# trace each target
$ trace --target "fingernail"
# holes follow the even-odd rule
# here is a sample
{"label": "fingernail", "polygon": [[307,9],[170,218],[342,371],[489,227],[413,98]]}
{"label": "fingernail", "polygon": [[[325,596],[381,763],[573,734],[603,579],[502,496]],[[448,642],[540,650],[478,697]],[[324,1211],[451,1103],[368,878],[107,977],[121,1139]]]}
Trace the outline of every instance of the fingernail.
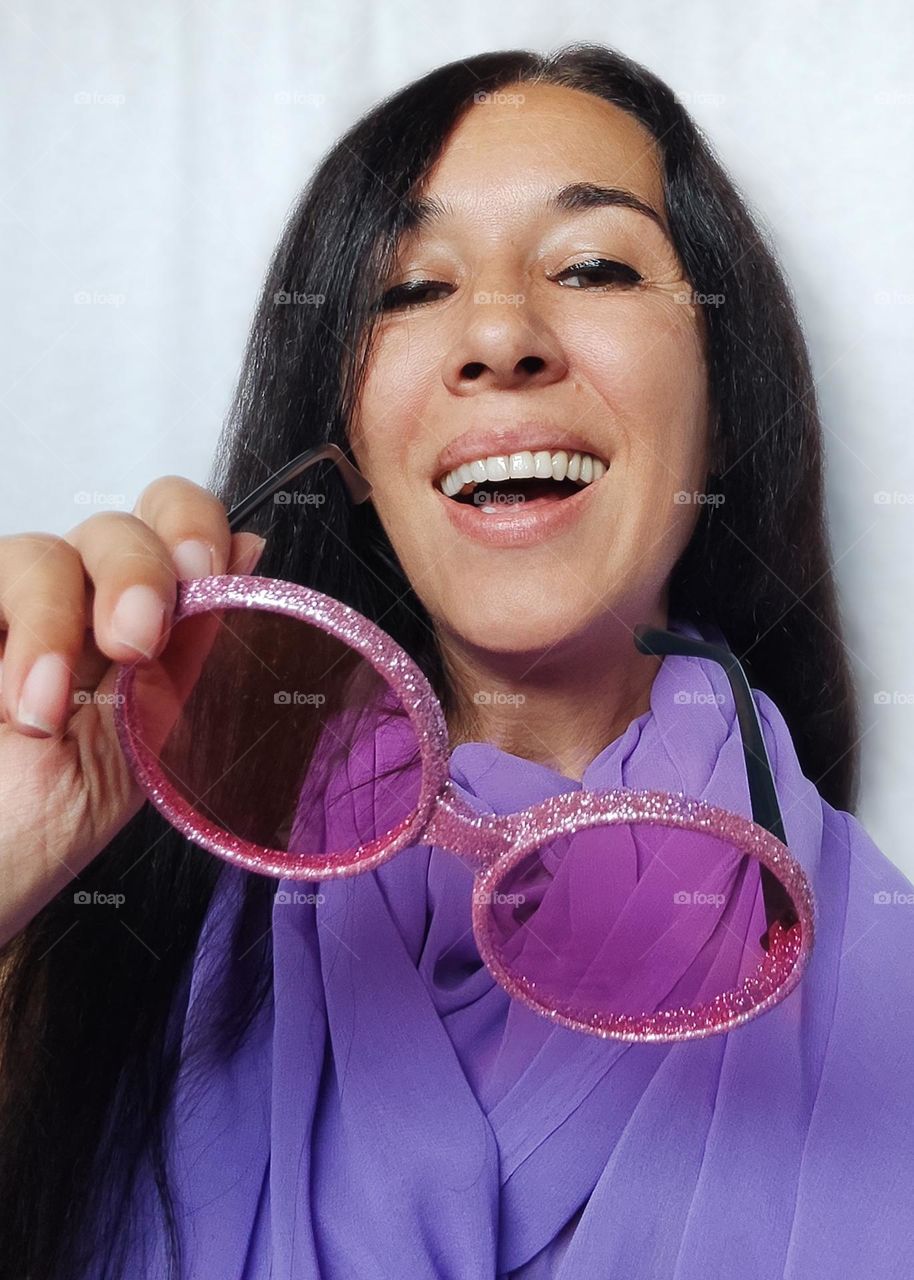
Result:
{"label": "fingernail", "polygon": [[31,667],[22,686],[16,717],[20,723],[48,734],[55,734],[63,712],[69,690],[70,673],[68,665],[62,655],[50,651],[38,657]]}
{"label": "fingernail", "polygon": [[190,539],[181,542],[173,550],[173,558],[181,580],[207,577],[212,575],[213,558],[212,548],[199,540]]}
{"label": "fingernail", "polygon": [[241,574],[249,574],[258,562],[263,552],[266,542],[266,538],[258,538],[258,545],[253,546],[249,552],[239,562],[237,572]]}
{"label": "fingernail", "polygon": [[119,598],[112,615],[111,624],[113,638],[120,643],[127,645],[150,659],[161,636],[166,613],[166,607],[160,596],[151,586],[144,584],[134,584],[126,589]]}

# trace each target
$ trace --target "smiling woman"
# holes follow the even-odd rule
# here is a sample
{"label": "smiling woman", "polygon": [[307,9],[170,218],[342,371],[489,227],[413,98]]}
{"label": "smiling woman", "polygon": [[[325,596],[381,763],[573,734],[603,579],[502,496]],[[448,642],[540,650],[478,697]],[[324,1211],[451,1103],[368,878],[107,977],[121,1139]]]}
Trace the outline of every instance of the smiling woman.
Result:
{"label": "smiling woman", "polygon": [[[658,77],[609,48],[582,44],[545,56],[523,51],[484,54],[436,69],[378,104],[329,151],[302,195],[271,261],[209,493],[174,476],[151,483],[133,515],[77,526],[45,587],[56,603],[73,589],[74,633],[57,637],[16,586],[40,568],[32,540],[0,544],[0,592],[10,626],[4,656],[0,807],[10,886],[1,921],[0,1276],[4,1280],[459,1277],[463,1280],[668,1280],[897,1277],[914,1249],[909,1207],[914,1190],[914,930],[896,903],[912,888],[855,821],[857,719],[827,539],[821,431],[802,332],[776,257],[688,113]],[[204,854],[129,786],[105,698],[55,723],[65,696],[20,702],[37,634],[84,689],[113,690],[112,662],[175,655],[174,578],[250,571],[225,514],[240,505],[267,539],[259,570],[359,610],[401,648],[367,637],[404,681],[416,663],[447,718],[449,783],[468,831],[513,814],[518,835],[482,903],[470,868],[442,844],[412,844],[364,873],[278,880]],[[258,829],[271,780],[331,723],[284,719],[286,750],[258,756],[256,681],[275,654],[242,645],[191,745],[195,764],[218,745],[232,810]],[[294,855],[350,848],[355,816],[375,834],[413,803],[385,786],[378,740],[368,736],[314,753],[328,777],[297,792]],[[599,1013],[642,999],[680,1027],[709,991],[724,992],[726,1033],[637,1043],[590,1037],[534,1011],[590,994]],[[802,981],[743,1025],[732,991],[777,951],[759,849],[802,890]],[[271,508],[242,501],[305,450],[350,457],[369,484],[313,466]],[[594,792],[649,793],[610,846],[580,828]],[[113,590],[138,576],[141,544],[157,595],[127,643]],[[526,810],[577,817],[524,846]],[[94,584],[94,644],[82,652],[84,573]],[[729,823],[746,856],[722,875]],[[427,839],[443,839],[454,813],[445,802]],[[86,904],[118,894],[121,906],[86,917]],[[485,965],[475,943],[482,918],[491,923]],[[288,652],[304,667],[322,655],[296,643]],[[338,680],[340,715],[360,708]]]}
{"label": "smiling woman", "polygon": [[[655,667],[632,649],[631,631],[638,622],[666,623],[670,574],[693,534],[700,503],[674,501],[674,494],[703,495],[708,477],[709,391],[704,318],[667,225],[661,154],[646,126],[614,102],[560,84],[519,82],[500,93],[481,93],[460,119],[410,205],[381,301],[381,314],[350,437],[354,456],[374,487],[374,506],[407,577],[432,619],[455,699],[461,707],[484,709],[460,733],[494,741],[574,776],[647,705]],[[523,685],[524,717],[503,714],[510,701],[473,703],[474,689],[518,693]],[[484,479],[478,502],[456,503]],[[592,674],[586,685],[578,678],[582,663]]]}

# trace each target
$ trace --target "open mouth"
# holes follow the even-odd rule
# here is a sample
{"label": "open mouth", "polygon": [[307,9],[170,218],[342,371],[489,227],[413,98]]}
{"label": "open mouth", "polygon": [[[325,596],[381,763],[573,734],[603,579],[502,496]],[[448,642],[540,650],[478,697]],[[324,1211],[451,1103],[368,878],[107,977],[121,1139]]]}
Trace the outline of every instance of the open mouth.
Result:
{"label": "open mouth", "polygon": [[461,504],[480,507],[508,505],[522,505],[526,506],[560,501],[588,487],[581,481],[530,478],[517,480],[491,481],[469,484],[452,496],[453,500]]}
{"label": "open mouth", "polygon": [[544,450],[531,453],[483,458],[460,466],[439,477],[435,485],[445,496],[457,503],[490,511],[510,507],[542,506],[562,502],[596,483],[605,475],[609,465],[602,459],[588,453],[557,451],[553,453]]}

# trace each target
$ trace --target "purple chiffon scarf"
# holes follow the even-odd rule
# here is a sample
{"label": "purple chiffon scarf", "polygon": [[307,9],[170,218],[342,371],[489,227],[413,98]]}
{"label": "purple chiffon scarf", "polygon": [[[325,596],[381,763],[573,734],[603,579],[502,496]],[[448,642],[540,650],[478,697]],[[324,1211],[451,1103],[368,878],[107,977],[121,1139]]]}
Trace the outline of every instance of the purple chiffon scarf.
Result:
{"label": "purple chiffon scarf", "polygon": [[[791,849],[811,881],[818,908],[814,953],[800,985],[776,1007],[728,1034],[673,1044],[632,1044],[603,1040],[556,1026],[510,999],[482,965],[469,924],[473,874],[461,860],[438,847],[412,846],[374,872],[316,885],[284,880],[272,911],[273,993],[236,1054],[190,1080],[180,1077],[170,1115],[169,1157],[187,1276],[195,1280],[547,1280],[650,1280],[895,1279],[914,1267],[914,888],[852,817],[829,806],[801,772],[786,724],[770,697],[754,690]],[[580,782],[484,743],[461,743],[450,755],[450,776],[479,812],[508,813],[564,791],[626,787],[678,791],[750,815],[739,729],[725,674],[712,662],[669,655],[654,678],[649,709],[592,760]],[[204,924],[190,980],[187,1016],[200,1016],[206,981],[228,964],[228,937],[245,874],[226,864]],[[130,1276],[164,1276],[163,1237],[149,1187],[140,1193]]]}

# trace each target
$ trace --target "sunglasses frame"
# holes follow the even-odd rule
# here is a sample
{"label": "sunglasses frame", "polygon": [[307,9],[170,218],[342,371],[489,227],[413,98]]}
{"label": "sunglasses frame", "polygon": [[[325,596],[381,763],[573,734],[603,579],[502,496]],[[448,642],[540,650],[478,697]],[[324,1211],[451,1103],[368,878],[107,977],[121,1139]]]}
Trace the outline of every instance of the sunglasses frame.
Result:
{"label": "sunglasses frame", "polygon": [[[719,662],[727,674],[737,710],[749,785],[752,819],[678,793],[620,788],[611,791],[562,793],[511,815],[478,814],[466,801],[449,776],[449,737],[442,707],[420,668],[386,632],[350,607],[314,589],[276,579],[229,574],[179,582],[172,625],[185,617],[229,609],[268,610],[312,624],[359,652],[395,691],[416,732],[422,759],[420,794],[415,812],[389,832],[355,849],[309,858],[244,841],[200,815],[172,783],[142,739],[133,690],[140,661],[120,665],[115,687],[115,722],[122,751],[140,787],[171,824],[193,842],[233,864],[266,876],[309,881],[349,876],[373,870],[413,844],[437,845],[458,855],[475,873],[471,922],[480,955],[493,976],[512,997],[562,1026],[606,1038],[628,1041],[680,1041],[729,1031],[777,1004],[797,985],[808,963],[814,942],[816,907],[808,878],[788,849],[770,765],[754,700],[743,668],[729,647],[642,624],[634,629],[634,643],[640,652],[653,655],[678,654]],[[718,836],[758,862],[768,927],[760,940],[765,956],[754,975],[705,1004],[647,1014],[582,1014],[536,995],[535,984],[504,969],[492,940],[490,904],[498,882],[529,853],[553,837],[594,826],[638,821]],[[336,445],[326,444],[299,455],[227,513],[233,530],[305,470],[325,459],[337,466],[353,503],[367,501],[372,488]]]}

